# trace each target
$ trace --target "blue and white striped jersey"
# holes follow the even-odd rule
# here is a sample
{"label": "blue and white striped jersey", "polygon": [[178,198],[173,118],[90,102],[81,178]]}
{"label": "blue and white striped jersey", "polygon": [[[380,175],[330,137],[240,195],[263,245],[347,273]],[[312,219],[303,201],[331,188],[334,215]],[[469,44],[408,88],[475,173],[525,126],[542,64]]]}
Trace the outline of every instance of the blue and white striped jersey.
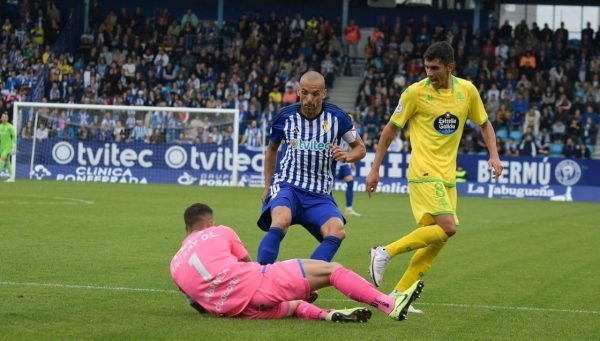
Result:
{"label": "blue and white striped jersey", "polygon": [[287,144],[287,149],[284,154],[279,160],[278,168],[272,179],[271,188],[271,195],[277,193],[280,185],[285,183],[296,187],[316,193],[330,195],[335,177],[332,172],[335,166],[335,160],[330,148],[331,144],[338,145],[343,138],[346,142],[353,143],[357,136],[350,116],[337,106],[324,102],[322,114],[311,120],[305,118],[299,113],[300,103],[295,103],[281,109],[280,113],[274,119],[271,126],[271,140],[275,143],[280,143],[284,140]]}

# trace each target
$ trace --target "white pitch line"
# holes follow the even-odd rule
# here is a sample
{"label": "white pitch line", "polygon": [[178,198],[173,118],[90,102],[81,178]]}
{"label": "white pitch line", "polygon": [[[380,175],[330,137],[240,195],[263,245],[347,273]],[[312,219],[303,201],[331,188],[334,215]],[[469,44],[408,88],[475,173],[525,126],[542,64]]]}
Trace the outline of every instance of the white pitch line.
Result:
{"label": "white pitch line", "polygon": [[61,202],[46,202],[26,201],[0,201],[0,204],[15,205],[78,205],[78,203],[76,202],[69,202],[65,201]]}
{"label": "white pitch line", "polygon": [[173,290],[164,289],[142,288],[115,287],[103,286],[81,285],[76,285],[53,283],[47,283],[25,282],[0,281],[0,285],[15,286],[32,286],[47,287],[58,288],[81,289],[106,290],[113,291],[140,292],[149,292],[172,293],[179,293],[179,291]]}
{"label": "white pitch line", "polygon": [[[116,287],[104,286],[82,285],[75,285],[54,283],[21,282],[7,281],[0,281],[0,285],[11,286],[30,286],[73,289],[80,289],[103,290],[113,291],[134,292],[152,292],[174,294],[181,294],[176,290],[165,289],[143,288]],[[480,309],[497,309],[519,311],[555,312],[560,313],[584,314],[595,315],[600,315],[600,311],[588,310],[565,309],[529,307],[509,306],[499,306],[493,305],[471,304],[443,303],[435,303],[419,302],[418,305],[431,306],[441,306],[461,308],[471,309],[475,308]],[[320,298],[319,301],[334,302],[354,302],[349,299],[332,299]]]}
{"label": "white pitch line", "polygon": [[[55,196],[49,196],[30,194],[18,194],[15,196],[19,197],[38,198],[44,199],[45,198],[57,200],[61,200],[64,202],[47,203],[50,204],[76,204],[81,203],[90,205],[96,203],[93,201],[76,198],[65,197]],[[2,201],[2,203],[12,203],[23,204],[25,203],[38,204],[38,202],[30,202],[19,200],[21,201]]]}

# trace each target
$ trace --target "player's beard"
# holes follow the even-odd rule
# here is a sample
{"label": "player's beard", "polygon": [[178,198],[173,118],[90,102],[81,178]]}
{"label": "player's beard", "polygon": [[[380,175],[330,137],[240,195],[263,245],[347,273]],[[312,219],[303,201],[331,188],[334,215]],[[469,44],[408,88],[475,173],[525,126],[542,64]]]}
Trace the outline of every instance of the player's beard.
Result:
{"label": "player's beard", "polygon": [[313,118],[317,117],[320,113],[322,106],[322,105],[317,106],[313,104],[303,104],[301,105],[302,113],[303,115],[308,118]]}

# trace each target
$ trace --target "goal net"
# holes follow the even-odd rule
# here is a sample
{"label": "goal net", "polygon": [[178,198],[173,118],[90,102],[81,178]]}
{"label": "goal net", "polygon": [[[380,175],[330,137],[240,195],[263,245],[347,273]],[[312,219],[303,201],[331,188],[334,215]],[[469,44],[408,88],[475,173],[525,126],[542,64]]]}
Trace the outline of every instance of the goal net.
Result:
{"label": "goal net", "polygon": [[158,106],[154,107],[138,106],[14,102],[14,116],[18,138],[17,152],[13,159],[17,178],[93,182],[199,184],[220,185],[225,186],[238,184],[239,110]]}

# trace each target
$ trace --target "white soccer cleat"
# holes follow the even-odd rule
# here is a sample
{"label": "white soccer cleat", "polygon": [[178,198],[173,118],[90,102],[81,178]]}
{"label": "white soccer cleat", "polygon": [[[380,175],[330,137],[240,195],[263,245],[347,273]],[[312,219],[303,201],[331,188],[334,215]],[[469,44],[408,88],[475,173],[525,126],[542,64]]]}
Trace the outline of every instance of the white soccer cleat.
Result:
{"label": "white soccer cleat", "polygon": [[371,249],[370,254],[370,266],[369,273],[372,280],[376,287],[380,286],[386,266],[391,262],[391,257],[388,253],[383,246],[378,246]]}
{"label": "white soccer cleat", "polygon": [[[411,304],[408,308],[407,313],[420,314],[424,314],[424,311],[416,308]],[[395,297],[402,294],[402,292],[395,290],[393,290],[390,294],[390,296],[394,296]]]}
{"label": "white soccer cleat", "polygon": [[362,215],[351,208],[350,209],[346,209],[345,214],[347,216],[360,216]]}
{"label": "white soccer cleat", "polygon": [[4,182],[11,183],[15,182],[14,178],[9,178]]}

